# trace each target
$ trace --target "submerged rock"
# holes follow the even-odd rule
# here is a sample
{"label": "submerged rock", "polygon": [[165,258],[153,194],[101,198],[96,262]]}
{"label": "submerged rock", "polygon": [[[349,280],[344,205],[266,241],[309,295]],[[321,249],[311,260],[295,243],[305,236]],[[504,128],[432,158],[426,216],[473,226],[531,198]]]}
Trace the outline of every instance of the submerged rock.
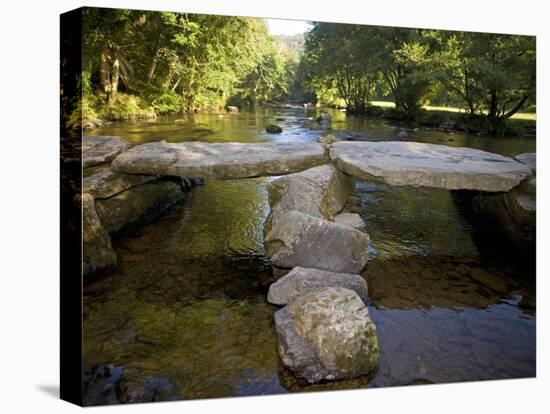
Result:
{"label": "submerged rock", "polygon": [[201,142],[170,143],[162,142],[152,142],[137,146],[117,156],[112,165],[114,170],[130,174],[138,174],[229,179],[274,175],[280,175],[300,171],[325,163],[326,159],[323,148],[320,144],[312,142],[274,142],[254,144],[232,143],[218,143],[212,144]]}
{"label": "submerged rock", "polygon": [[316,122],[321,123],[325,122],[328,123],[332,120],[332,118],[331,114],[327,112],[321,111],[319,116],[316,118]]}
{"label": "submerged rock", "polygon": [[408,137],[408,132],[406,130],[402,129],[398,132],[398,138],[403,138],[403,139]]}
{"label": "submerged rock", "polygon": [[458,148],[432,144],[413,142],[342,142],[333,143],[330,150],[330,157],[337,167],[346,173],[361,179],[368,179],[373,176],[382,178],[389,184],[433,187],[453,190],[464,189],[491,192],[509,191],[532,173],[529,167],[511,158],[471,148]]}
{"label": "submerged rock", "polygon": [[367,308],[355,291],[337,287],[335,288],[321,288],[300,296],[283,308],[275,313],[275,325],[277,334],[279,354],[285,366],[291,369],[295,374],[312,384],[323,380],[334,380],[358,377],[372,372],[378,366],[379,354],[378,340],[375,326],[371,319]]}
{"label": "submerged rock", "polygon": [[502,294],[507,292],[508,288],[506,281],[501,277],[495,274],[491,273],[479,268],[473,268],[469,273],[470,278],[495,291]]}
{"label": "submerged rock", "polygon": [[83,168],[91,167],[99,164],[111,162],[118,154],[128,149],[129,145],[127,142],[118,137],[112,136],[82,136],[82,164]]}
{"label": "submerged rock", "polygon": [[124,404],[129,403],[138,403],[164,401],[168,400],[172,400],[175,398],[170,398],[173,393],[174,386],[169,382],[163,379],[157,378],[144,378],[124,373],[117,384],[115,390],[116,395],[119,401]]}
{"label": "submerged rock", "polygon": [[266,132],[271,133],[281,133],[283,132],[282,128],[274,124],[270,124],[266,126]]}
{"label": "submerged rock", "polygon": [[82,195],[83,243],[83,272],[85,276],[95,273],[107,271],[116,266],[117,260],[116,254],[112,247],[111,240],[107,232],[102,225],[96,212],[94,200],[90,194],[85,193]]}
{"label": "submerged rock", "polygon": [[284,305],[292,301],[301,295],[323,287],[340,287],[355,291],[363,301],[366,301],[368,291],[366,282],[359,274],[337,273],[309,268],[296,267],[288,273],[270,286],[267,299],[270,303],[278,305]]}

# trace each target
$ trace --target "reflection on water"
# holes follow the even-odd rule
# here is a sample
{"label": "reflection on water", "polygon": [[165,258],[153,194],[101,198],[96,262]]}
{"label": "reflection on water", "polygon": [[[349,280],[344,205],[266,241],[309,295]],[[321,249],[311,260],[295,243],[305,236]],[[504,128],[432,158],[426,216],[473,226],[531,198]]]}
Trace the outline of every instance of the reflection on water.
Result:
{"label": "reflection on water", "polygon": [[[269,261],[264,257],[262,238],[263,224],[269,210],[265,186],[269,179],[210,181],[192,191],[187,198],[148,225],[113,241],[121,262],[115,271],[84,287],[84,360],[87,367],[111,363],[110,380],[101,380],[96,373],[87,391],[87,403],[92,404],[126,401],[129,384],[141,383],[140,395],[147,395],[143,384],[155,384],[159,399],[199,398],[474,380],[535,376],[535,296],[534,275],[510,256],[487,259],[476,240],[475,230],[465,219],[452,194],[444,190],[391,187],[376,181],[357,183],[356,192],[362,203],[362,214],[371,238],[370,261],[364,275],[369,285],[369,307],[378,329],[381,357],[379,369],[369,378],[307,386],[282,367],[277,354],[272,313],[278,308],[265,302],[266,291],[273,280]],[[349,117],[334,110],[331,131],[323,130],[312,119],[316,112],[266,109],[227,115],[201,114],[166,117],[153,122],[113,124],[92,133],[119,135],[135,144],[149,140],[183,141],[188,140],[259,142],[269,140],[314,140],[326,132],[354,139],[396,139],[398,128],[383,121]],[[534,150],[534,140],[511,138],[498,139],[411,129],[407,139],[480,148],[509,155]],[[263,127],[272,121],[284,127],[283,135],[266,134]],[[112,384],[124,377],[126,386]]]}

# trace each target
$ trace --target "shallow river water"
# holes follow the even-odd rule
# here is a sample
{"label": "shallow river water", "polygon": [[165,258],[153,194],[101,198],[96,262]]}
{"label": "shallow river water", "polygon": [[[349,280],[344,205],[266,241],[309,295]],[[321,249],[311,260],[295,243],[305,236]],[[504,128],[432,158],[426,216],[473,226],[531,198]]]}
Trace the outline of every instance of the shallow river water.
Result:
{"label": "shallow river water", "polygon": [[[159,393],[157,399],[183,399],[265,394],[319,390],[528,377],[536,375],[535,284],[534,263],[526,263],[481,241],[455,194],[445,190],[391,187],[379,182],[357,182],[356,193],[362,200],[362,212],[371,240],[368,265],[363,274],[369,285],[369,310],[377,326],[381,352],[379,369],[368,377],[306,387],[282,366],[277,353],[273,315],[278,308],[265,302],[267,290],[273,278],[269,261],[263,254],[263,224],[269,212],[266,185],[271,177],[245,180],[209,181],[188,193],[185,199],[146,225],[113,240],[120,261],[117,269],[84,287],[84,361],[86,367],[109,366],[110,376],[100,386],[90,385],[84,398],[89,405],[123,401],[125,396],[105,391],[123,376],[127,382],[152,384]],[[401,126],[377,119],[353,117],[334,111],[330,132],[312,121],[316,110],[266,108],[237,114],[198,114],[163,117],[151,122],[121,122],[91,131],[89,135],[117,135],[134,144],[163,139],[170,142],[196,140],[212,142],[232,141],[247,142],[315,140],[328,133],[355,140],[397,140]],[[494,138],[421,129],[408,131],[408,140],[477,148],[506,155],[536,151],[534,138]],[[266,134],[265,125],[272,122],[284,127],[283,134]],[[478,279],[498,282],[481,284]]]}

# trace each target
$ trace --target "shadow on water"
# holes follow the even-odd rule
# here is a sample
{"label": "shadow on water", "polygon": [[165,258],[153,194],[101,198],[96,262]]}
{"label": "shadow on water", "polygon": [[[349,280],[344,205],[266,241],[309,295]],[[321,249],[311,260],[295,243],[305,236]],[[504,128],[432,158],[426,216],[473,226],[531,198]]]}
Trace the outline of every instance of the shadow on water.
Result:
{"label": "shadow on water", "polygon": [[[84,327],[85,399],[88,405],[123,402],[202,398],[478,380],[535,376],[535,290],[533,269],[516,261],[514,255],[487,255],[470,220],[453,193],[444,190],[391,187],[376,181],[358,182],[355,193],[361,200],[360,210],[371,238],[369,265],[363,274],[369,285],[369,308],[378,330],[381,355],[379,370],[370,376],[353,380],[307,386],[282,367],[277,353],[273,314],[278,308],[265,302],[266,292],[273,279],[270,264],[263,251],[263,225],[269,211],[266,189],[267,178],[230,181],[210,181],[192,191],[189,197],[147,225],[114,239],[120,265],[114,271],[84,286]],[[299,110],[264,110],[219,116],[211,113],[162,118],[152,123],[117,123],[92,133],[119,135],[135,143],[161,139],[169,141],[200,140],[255,142],[269,140],[313,140],[326,133],[354,135],[353,139],[395,139],[396,127],[383,121],[349,117],[334,111],[332,130],[316,129],[311,120],[316,114]],[[453,139],[448,144],[467,145],[512,155],[534,149],[534,141],[509,138],[492,145],[486,138],[419,130],[410,132],[411,138],[437,143],[439,139]],[[275,121],[285,129],[282,135],[265,134],[264,125]]]}

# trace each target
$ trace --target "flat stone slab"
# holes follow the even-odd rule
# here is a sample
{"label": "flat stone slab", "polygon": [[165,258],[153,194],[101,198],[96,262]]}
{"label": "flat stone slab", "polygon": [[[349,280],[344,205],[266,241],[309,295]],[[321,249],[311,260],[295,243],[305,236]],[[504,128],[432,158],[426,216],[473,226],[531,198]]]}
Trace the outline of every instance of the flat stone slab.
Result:
{"label": "flat stone slab", "polygon": [[82,159],[83,167],[85,168],[110,162],[120,153],[128,149],[129,145],[127,142],[116,136],[83,136],[82,141]]}
{"label": "flat stone slab", "polygon": [[534,173],[536,173],[536,153],[523,153],[514,157],[516,160],[529,166],[533,172]]}
{"label": "flat stone slab", "polygon": [[368,179],[373,176],[381,178],[389,184],[432,187],[453,190],[465,189],[492,192],[507,192],[533,173],[529,167],[511,158],[475,149],[451,147],[440,145],[412,142],[352,142],[343,141],[332,144],[330,151],[330,158],[341,171],[361,179]]}
{"label": "flat stone slab", "polygon": [[356,292],[363,301],[367,300],[368,289],[365,280],[359,275],[355,274],[330,272],[311,268],[295,267],[288,273],[270,286],[267,298],[268,302],[277,305],[285,305],[297,298],[299,296],[310,292],[316,289],[326,287],[339,287],[348,289]]}
{"label": "flat stone slab", "polygon": [[251,144],[241,143],[217,143],[191,142],[177,143],[153,142],[137,146],[117,156],[111,165],[115,170],[129,174],[168,175],[173,176],[230,179],[286,174],[304,170],[327,162],[324,149],[319,143],[312,142],[256,143]]}

